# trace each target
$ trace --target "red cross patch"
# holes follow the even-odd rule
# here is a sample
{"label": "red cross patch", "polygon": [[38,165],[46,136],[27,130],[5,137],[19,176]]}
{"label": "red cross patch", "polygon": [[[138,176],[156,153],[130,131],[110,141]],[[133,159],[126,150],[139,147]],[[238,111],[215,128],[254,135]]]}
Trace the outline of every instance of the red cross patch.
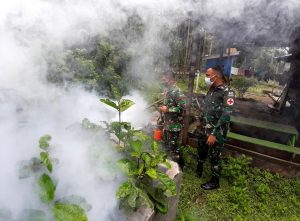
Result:
{"label": "red cross patch", "polygon": [[234,99],[232,98],[228,98],[227,100],[227,104],[231,106],[234,104]]}

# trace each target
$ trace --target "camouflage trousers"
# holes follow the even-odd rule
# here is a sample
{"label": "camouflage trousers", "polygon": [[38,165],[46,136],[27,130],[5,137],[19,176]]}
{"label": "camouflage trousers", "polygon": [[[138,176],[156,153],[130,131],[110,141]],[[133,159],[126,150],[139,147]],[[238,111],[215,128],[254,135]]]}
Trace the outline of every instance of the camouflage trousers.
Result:
{"label": "camouflage trousers", "polygon": [[178,163],[178,164],[182,171],[184,167],[184,161],[180,148],[180,131],[175,131],[177,132],[166,130],[164,132],[164,145],[167,152],[169,156],[174,161]]}
{"label": "camouflage trousers", "polygon": [[198,145],[198,157],[197,159],[198,163],[204,163],[207,158],[209,159],[211,170],[212,177],[215,177],[220,178],[222,169],[221,155],[224,148],[224,143],[220,144],[216,142],[213,146],[209,147],[206,143],[208,137],[204,134],[199,136]]}
{"label": "camouflage trousers", "polygon": [[166,130],[164,130],[164,144],[165,148],[169,153],[174,154],[179,154],[180,147],[179,143],[180,139],[180,131],[175,132]]}

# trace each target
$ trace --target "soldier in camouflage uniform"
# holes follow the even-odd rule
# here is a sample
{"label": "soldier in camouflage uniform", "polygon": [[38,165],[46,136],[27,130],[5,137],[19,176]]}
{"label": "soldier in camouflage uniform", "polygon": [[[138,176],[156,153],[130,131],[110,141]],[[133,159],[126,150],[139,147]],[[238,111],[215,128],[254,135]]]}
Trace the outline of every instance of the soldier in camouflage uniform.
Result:
{"label": "soldier in camouflage uniform", "polygon": [[203,171],[203,164],[207,157],[208,156],[211,166],[212,177],[210,181],[201,185],[202,188],[207,190],[214,189],[219,187],[219,179],[221,175],[221,154],[223,150],[224,142],[229,127],[230,119],[230,115],[232,111],[234,102],[234,93],[228,89],[224,82],[224,77],[222,73],[222,69],[218,66],[217,67],[211,68],[207,70],[205,81],[209,89],[205,98],[202,112],[198,118],[198,126],[201,130],[198,143],[198,156],[197,173],[201,178]]}
{"label": "soldier in camouflage uniform", "polygon": [[182,116],[186,102],[185,101],[185,97],[178,87],[176,86],[174,73],[171,71],[167,71],[162,74],[161,80],[165,87],[163,105],[159,107],[162,114],[164,125],[164,142],[166,150],[169,152],[173,160],[177,162],[182,169],[183,167],[183,160],[180,154],[180,133],[182,129]]}

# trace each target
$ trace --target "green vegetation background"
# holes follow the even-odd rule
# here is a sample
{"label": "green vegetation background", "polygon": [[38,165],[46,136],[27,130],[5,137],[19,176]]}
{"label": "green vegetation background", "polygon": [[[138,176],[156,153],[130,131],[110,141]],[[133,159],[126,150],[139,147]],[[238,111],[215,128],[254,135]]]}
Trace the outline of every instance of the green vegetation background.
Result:
{"label": "green vegetation background", "polygon": [[[198,178],[195,172],[196,168],[196,156],[195,149],[185,148],[184,152],[186,163],[180,195],[178,220],[260,220],[300,220],[300,180],[285,178],[269,172],[249,167],[247,158],[225,158],[223,177],[221,181],[221,188],[213,191],[203,191],[199,185],[209,179],[208,164],[203,178]],[[112,84],[119,89],[122,95],[126,95],[132,88],[143,90],[147,101],[153,102],[161,98],[161,89],[158,84],[154,87],[145,85],[138,79],[130,75],[128,64],[135,54],[125,49],[124,45],[137,41],[142,38],[144,31],[143,23],[138,15],[133,14],[128,20],[126,25],[119,30],[112,31],[110,39],[99,36],[90,39],[84,44],[67,50],[62,55],[48,54],[48,80],[56,84],[82,84],[86,89],[95,91],[100,95],[112,98]],[[172,52],[169,61],[180,69],[183,65],[184,42],[176,32],[169,34],[169,39]],[[247,79],[238,79],[238,82],[232,82],[240,92],[240,96],[244,96],[243,91],[248,91],[252,93],[261,93],[268,86],[264,83],[252,82]],[[248,66],[253,65],[263,73],[272,68],[263,66],[264,62],[256,62],[246,65],[243,58],[240,65]],[[206,93],[206,88],[204,81],[204,74],[201,74],[198,83],[198,89],[194,92]],[[178,85],[183,91],[187,91],[187,82],[179,78]],[[116,38],[112,36],[124,36],[124,38]],[[256,61],[260,61],[255,53]]]}
{"label": "green vegetation background", "polygon": [[209,170],[209,165],[207,162],[203,178],[198,178],[196,172],[196,149],[188,147],[183,148],[186,165],[183,175],[183,181],[181,187],[179,204],[178,209],[179,212],[176,220],[194,221],[232,220],[236,221],[249,220],[254,221],[265,220],[296,221],[300,220],[300,179],[291,179],[283,177],[277,174],[273,174],[268,171],[255,168],[249,166],[250,159],[244,156],[237,158],[225,157],[223,167],[223,175],[221,179],[220,188],[212,191],[206,191],[201,189],[200,185],[210,179]]}

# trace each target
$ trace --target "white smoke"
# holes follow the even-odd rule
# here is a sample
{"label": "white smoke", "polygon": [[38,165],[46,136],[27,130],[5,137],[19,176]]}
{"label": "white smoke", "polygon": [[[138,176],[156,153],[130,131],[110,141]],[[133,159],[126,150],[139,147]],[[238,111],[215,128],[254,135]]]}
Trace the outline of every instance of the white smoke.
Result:
{"label": "white smoke", "polygon": [[[22,209],[41,208],[38,198],[32,187],[32,180],[19,180],[17,170],[19,162],[38,155],[38,138],[45,133],[52,134],[53,156],[59,159],[59,164],[55,165],[54,174],[58,181],[57,192],[59,196],[74,194],[83,195],[94,208],[88,213],[90,220],[119,220],[112,215],[116,213],[117,202],[115,198],[115,191],[121,180],[120,175],[114,170],[113,163],[118,157],[100,134],[96,136],[82,130],[76,123],[87,117],[93,122],[116,120],[117,116],[112,110],[99,103],[99,97],[78,87],[65,89],[53,86],[46,81],[48,51],[59,55],[66,48],[74,45],[84,43],[86,39],[97,35],[109,37],[109,31],[123,26],[131,13],[136,12],[145,24],[145,32],[143,38],[126,46],[128,50],[134,51],[134,59],[131,64],[130,72],[136,76],[141,76],[148,81],[152,76],[156,67],[153,61],[160,60],[162,65],[167,67],[166,57],[171,53],[169,47],[165,40],[167,33],[189,17],[198,21],[212,32],[217,31],[244,39],[262,35],[281,40],[289,36],[292,24],[299,18],[299,4],[297,0],[281,1],[251,1],[233,0],[219,1],[143,0],[111,0],[13,0],[0,2],[0,136],[1,140],[0,153],[0,207],[13,211],[14,218]],[[148,120],[148,115],[142,111],[147,105],[137,92],[133,92],[131,97],[137,104],[122,115],[124,120],[132,121],[135,127],[143,126]],[[230,21],[235,21],[236,26],[232,25]]]}
{"label": "white smoke", "polygon": [[[120,11],[114,11],[112,5],[106,1],[99,2],[93,1],[32,1],[19,1],[8,2],[1,7],[0,34],[0,53],[1,57],[0,66],[0,117],[1,121],[0,130],[1,143],[0,152],[0,177],[0,208],[10,210],[13,218],[17,218],[23,209],[39,209],[47,211],[39,201],[36,191],[36,185],[33,179],[18,179],[18,168],[21,161],[30,159],[39,155],[38,143],[39,137],[44,134],[49,134],[53,137],[51,155],[60,161],[54,167],[53,176],[57,181],[56,199],[73,194],[83,196],[92,207],[88,214],[90,220],[120,220],[115,192],[122,179],[115,166],[116,159],[120,158],[105,139],[103,134],[95,134],[83,130],[79,124],[83,118],[87,118],[94,122],[98,123],[102,120],[114,120],[118,114],[99,102],[99,97],[78,87],[65,89],[53,86],[46,82],[47,68],[45,55],[50,52],[57,54],[63,51],[64,47],[83,42],[87,36],[107,33],[107,28],[118,27],[125,19]],[[147,115],[143,113],[143,106],[147,106],[136,92],[134,97],[129,97],[137,103],[129,113],[128,117],[136,127],[142,126],[147,120]],[[138,108],[140,116],[130,117],[132,110]]]}

